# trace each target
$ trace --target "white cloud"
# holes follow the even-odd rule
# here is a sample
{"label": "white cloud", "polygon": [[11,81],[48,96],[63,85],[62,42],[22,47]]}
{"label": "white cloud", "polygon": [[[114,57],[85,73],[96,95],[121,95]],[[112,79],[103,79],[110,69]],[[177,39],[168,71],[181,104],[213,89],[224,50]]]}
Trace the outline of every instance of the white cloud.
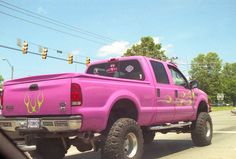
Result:
{"label": "white cloud", "polygon": [[[133,44],[131,44],[127,41],[116,41],[111,44],[107,45],[104,46],[100,48],[98,52],[98,56],[103,57],[107,56],[110,57],[122,56],[124,52],[133,45],[137,45],[141,44],[141,40],[139,40],[139,41]],[[167,54],[168,52],[172,47],[173,49],[173,45],[171,44],[163,45],[162,43],[162,50],[166,51]],[[161,37],[154,36],[152,37],[155,43],[157,44],[161,43],[161,39],[164,39]]]}
{"label": "white cloud", "polygon": [[141,40],[138,41],[138,42],[133,45],[140,45],[141,44]]}
{"label": "white cloud", "polygon": [[[166,51],[167,54],[168,50],[169,50],[174,47],[172,46],[174,45],[170,44],[164,45],[162,44],[162,50]],[[162,43],[161,40],[162,39],[164,38],[162,37],[153,36],[152,38],[153,38],[155,44],[157,44]],[[141,44],[141,43],[140,39],[137,43],[134,44]]]}
{"label": "white cloud", "polygon": [[43,7],[39,6],[37,9],[37,12],[42,15],[46,15],[47,13],[47,12]]}
{"label": "white cloud", "polygon": [[153,37],[155,43],[157,44],[161,43],[162,45],[162,50],[164,50],[167,54],[169,50],[174,47],[173,44],[169,44],[165,45],[161,42],[161,38],[163,41],[163,37]]}
{"label": "white cloud", "polygon": [[173,44],[166,44],[168,45],[164,45],[162,48],[162,50],[168,51],[169,49],[173,48]]}
{"label": "white cloud", "polygon": [[[154,43],[159,44],[157,43],[161,43],[160,42],[161,37],[152,37],[154,41]],[[141,40],[140,40],[136,43],[134,44],[139,44],[137,45],[141,44]]]}
{"label": "white cloud", "polygon": [[160,38],[158,37],[153,37],[154,43],[159,44],[160,42]]}
{"label": "white cloud", "polygon": [[130,43],[126,41],[116,41],[111,44],[107,45],[106,45],[100,48],[98,52],[98,56],[102,57],[103,55],[103,57],[106,56],[119,56],[123,55],[124,51],[125,53],[126,51],[130,46]]}

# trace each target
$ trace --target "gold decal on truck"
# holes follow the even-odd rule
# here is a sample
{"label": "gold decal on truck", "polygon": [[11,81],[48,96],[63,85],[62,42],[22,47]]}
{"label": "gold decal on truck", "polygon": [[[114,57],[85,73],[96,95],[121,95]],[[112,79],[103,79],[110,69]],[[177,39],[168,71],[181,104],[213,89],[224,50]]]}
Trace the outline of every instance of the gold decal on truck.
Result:
{"label": "gold decal on truck", "polygon": [[42,105],[44,101],[44,96],[42,92],[41,91],[38,95],[37,93],[36,99],[34,99],[32,100],[29,95],[30,94],[26,94],[24,98],[24,103],[28,112],[28,113],[32,114],[30,113],[35,113],[39,112]]}
{"label": "gold decal on truck", "polygon": [[166,100],[165,100],[167,104],[172,104],[173,102],[173,101],[172,97],[168,95],[167,97],[166,95]]}

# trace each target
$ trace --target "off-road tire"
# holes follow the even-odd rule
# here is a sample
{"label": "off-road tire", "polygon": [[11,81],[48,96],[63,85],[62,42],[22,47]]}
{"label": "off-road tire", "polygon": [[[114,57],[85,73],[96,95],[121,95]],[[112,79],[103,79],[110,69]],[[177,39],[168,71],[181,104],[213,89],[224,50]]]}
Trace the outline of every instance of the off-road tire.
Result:
{"label": "off-road tire", "polygon": [[153,131],[143,130],[143,132],[144,144],[148,144],[152,143],[155,137],[155,132]]}
{"label": "off-road tire", "polygon": [[206,146],[211,144],[211,142],[213,134],[213,129],[212,122],[211,118],[209,114],[205,112],[200,112],[198,116],[196,121],[192,124],[193,128],[191,133],[191,137],[193,142],[196,146]]}
{"label": "off-road tire", "polygon": [[[113,124],[108,133],[103,146],[102,148],[101,155],[102,159],[141,159],[143,152],[143,136],[142,131],[140,127],[135,120],[128,118],[120,118]],[[128,155],[129,153],[126,148],[127,143],[128,137],[131,133],[135,139],[136,137],[137,144],[136,151],[133,151],[136,153],[131,153],[134,155],[130,156]]]}
{"label": "off-road tire", "polygon": [[42,139],[38,139],[36,145],[37,149],[35,151],[31,152],[30,153],[32,158],[35,159],[63,159],[65,155],[66,151],[61,140],[60,139],[52,138],[40,138]]}

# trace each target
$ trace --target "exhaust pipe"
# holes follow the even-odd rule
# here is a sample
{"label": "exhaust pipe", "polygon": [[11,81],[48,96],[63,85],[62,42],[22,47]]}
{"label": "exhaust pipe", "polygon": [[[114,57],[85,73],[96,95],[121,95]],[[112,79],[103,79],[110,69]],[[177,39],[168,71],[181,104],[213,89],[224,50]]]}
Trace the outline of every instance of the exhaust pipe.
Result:
{"label": "exhaust pipe", "polygon": [[18,148],[24,152],[28,151],[32,151],[36,150],[36,145],[29,145],[31,146],[27,145],[17,145]]}

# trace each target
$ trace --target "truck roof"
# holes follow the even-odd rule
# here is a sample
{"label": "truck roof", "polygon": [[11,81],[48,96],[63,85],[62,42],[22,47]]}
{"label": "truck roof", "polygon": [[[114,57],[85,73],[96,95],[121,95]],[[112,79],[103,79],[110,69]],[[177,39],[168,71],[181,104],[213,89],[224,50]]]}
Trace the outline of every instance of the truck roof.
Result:
{"label": "truck roof", "polygon": [[92,65],[97,64],[104,63],[114,60],[124,60],[137,59],[141,59],[145,58],[144,59],[157,61],[171,65],[175,67],[177,67],[177,65],[171,62],[159,60],[157,59],[151,58],[144,56],[128,56],[124,57],[117,57],[104,60],[99,60],[91,63]]}

